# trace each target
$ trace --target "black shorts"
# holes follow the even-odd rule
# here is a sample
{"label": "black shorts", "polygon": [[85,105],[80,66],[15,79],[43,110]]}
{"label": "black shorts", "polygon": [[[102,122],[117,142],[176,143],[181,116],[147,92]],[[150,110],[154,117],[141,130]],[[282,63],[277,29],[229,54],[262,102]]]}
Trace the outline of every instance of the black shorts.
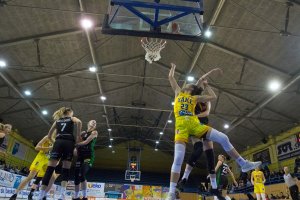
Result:
{"label": "black shorts", "polygon": [[55,140],[54,145],[52,150],[50,154],[50,159],[55,160],[68,161],[72,161],[73,155],[73,151],[75,147],[75,141],[71,140],[61,139],[56,139],[56,142]]}
{"label": "black shorts", "polygon": [[227,190],[228,184],[228,178],[226,176],[222,176],[221,174],[219,182],[218,189],[223,190]]}
{"label": "black shorts", "polygon": [[60,163],[55,167],[55,173],[57,174],[61,174],[62,168],[62,164],[63,166],[62,162],[58,162]]}

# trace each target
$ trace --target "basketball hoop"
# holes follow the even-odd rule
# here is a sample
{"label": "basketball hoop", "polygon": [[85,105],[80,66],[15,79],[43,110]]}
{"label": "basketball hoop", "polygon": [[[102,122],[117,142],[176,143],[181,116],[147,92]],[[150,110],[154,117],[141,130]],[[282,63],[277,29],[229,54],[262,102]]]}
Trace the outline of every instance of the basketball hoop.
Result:
{"label": "basketball hoop", "polygon": [[146,51],[145,60],[147,60],[150,64],[154,61],[156,61],[160,60],[161,56],[160,55],[160,51],[165,48],[166,42],[166,40],[162,40],[154,38],[150,38],[148,41],[148,38],[142,38],[141,41],[142,46],[145,50]]}

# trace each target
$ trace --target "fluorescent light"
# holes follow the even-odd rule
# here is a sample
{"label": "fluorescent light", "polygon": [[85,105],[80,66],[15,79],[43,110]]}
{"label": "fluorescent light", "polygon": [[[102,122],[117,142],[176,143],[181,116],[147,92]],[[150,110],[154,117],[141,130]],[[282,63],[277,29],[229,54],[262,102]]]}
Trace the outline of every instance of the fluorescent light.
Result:
{"label": "fluorescent light", "polygon": [[48,115],[48,111],[46,110],[42,110],[42,114],[44,115]]}
{"label": "fluorescent light", "polygon": [[0,60],[0,68],[5,68],[7,65],[5,61],[4,60]]}
{"label": "fluorescent light", "polygon": [[275,80],[271,81],[270,80],[268,87],[270,91],[274,92],[278,91],[281,87],[281,83],[279,81]]}
{"label": "fluorescent light", "polygon": [[210,38],[212,35],[212,33],[209,29],[205,31],[204,35],[206,38]]}
{"label": "fluorescent light", "polygon": [[160,132],[160,135],[163,135],[163,132]]}
{"label": "fluorescent light", "polygon": [[187,81],[192,82],[196,79],[192,76],[188,76],[187,79]]}
{"label": "fluorescent light", "polygon": [[91,66],[90,68],[89,66],[89,71],[92,72],[96,72],[97,71],[97,67],[93,66]]}
{"label": "fluorescent light", "polygon": [[174,122],[171,120],[166,121],[169,123],[170,123]]}
{"label": "fluorescent light", "polygon": [[106,97],[102,95],[100,98],[103,102],[104,101],[107,99]]}
{"label": "fluorescent light", "polygon": [[109,145],[109,148],[112,148],[112,145]]}
{"label": "fluorescent light", "polygon": [[32,94],[30,90],[25,90],[24,93],[26,96],[30,96]]}
{"label": "fluorescent light", "polygon": [[159,144],[159,141],[156,141],[156,144]]}
{"label": "fluorescent light", "polygon": [[81,19],[80,23],[81,23],[82,28],[87,29],[89,29],[93,27],[93,23],[92,20],[85,18],[86,19]]}
{"label": "fluorescent light", "polygon": [[111,138],[110,137],[110,141],[113,141],[115,139]]}
{"label": "fluorescent light", "polygon": [[230,127],[229,124],[224,124],[224,128],[227,129]]}
{"label": "fluorescent light", "polygon": [[157,147],[156,149],[155,147],[155,151],[158,151]]}
{"label": "fluorescent light", "polygon": [[113,130],[110,128],[106,129],[110,132]]}

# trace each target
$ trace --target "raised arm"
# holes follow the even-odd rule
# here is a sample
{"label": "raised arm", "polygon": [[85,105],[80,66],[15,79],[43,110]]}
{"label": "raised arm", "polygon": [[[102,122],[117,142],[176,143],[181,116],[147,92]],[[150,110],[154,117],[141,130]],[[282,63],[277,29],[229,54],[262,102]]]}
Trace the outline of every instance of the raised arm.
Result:
{"label": "raised arm", "polygon": [[254,180],[253,171],[251,174],[251,182],[253,186],[254,184]]}
{"label": "raised arm", "polygon": [[206,80],[203,83],[208,94],[207,95],[203,95],[197,96],[197,101],[200,102],[208,102],[216,99],[217,97],[213,90],[212,89],[208,84]]}
{"label": "raised arm", "polygon": [[82,146],[87,144],[95,138],[97,138],[98,134],[98,132],[97,131],[93,131],[89,137],[84,141],[77,143],[76,146]]}
{"label": "raised arm", "polygon": [[174,77],[176,66],[174,63],[171,63],[171,69],[169,73],[169,81],[173,90],[174,91],[176,96],[177,96],[177,95],[181,90],[181,89],[178,84],[175,78]]}
{"label": "raised arm", "polygon": [[215,171],[216,173],[222,164],[222,162],[220,161],[218,161],[216,167],[215,166]]}
{"label": "raised arm", "polygon": [[49,140],[53,143],[54,143],[53,138],[52,140],[52,136],[56,128],[56,122],[54,122],[48,133],[48,135],[47,135]]}
{"label": "raised arm", "polygon": [[206,80],[209,75],[214,72],[220,72],[222,75],[223,71],[219,68],[215,68],[211,70],[202,76],[200,77],[196,83],[197,86],[199,87],[204,80]]}
{"label": "raised arm", "polygon": [[205,110],[207,111],[201,112],[201,113],[197,115],[200,119],[201,118],[209,116],[211,108],[211,103],[210,102],[206,102],[207,109]]}
{"label": "raised arm", "polygon": [[76,142],[79,142],[81,139],[80,135],[82,127],[82,123],[81,120],[77,119],[79,118],[73,117],[72,116],[72,120],[76,125],[76,132],[77,130],[76,138]]}

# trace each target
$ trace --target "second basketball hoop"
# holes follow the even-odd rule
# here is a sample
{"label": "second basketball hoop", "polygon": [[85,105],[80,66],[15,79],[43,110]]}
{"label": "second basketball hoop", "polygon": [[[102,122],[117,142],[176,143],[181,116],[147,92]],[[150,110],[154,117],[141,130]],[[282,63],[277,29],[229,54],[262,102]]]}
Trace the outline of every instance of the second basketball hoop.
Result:
{"label": "second basketball hoop", "polygon": [[166,40],[159,39],[155,38],[142,38],[141,41],[142,46],[145,50],[146,51],[145,60],[147,60],[150,64],[154,61],[156,61],[160,60],[161,56],[160,54],[161,50],[165,48],[166,42]]}

